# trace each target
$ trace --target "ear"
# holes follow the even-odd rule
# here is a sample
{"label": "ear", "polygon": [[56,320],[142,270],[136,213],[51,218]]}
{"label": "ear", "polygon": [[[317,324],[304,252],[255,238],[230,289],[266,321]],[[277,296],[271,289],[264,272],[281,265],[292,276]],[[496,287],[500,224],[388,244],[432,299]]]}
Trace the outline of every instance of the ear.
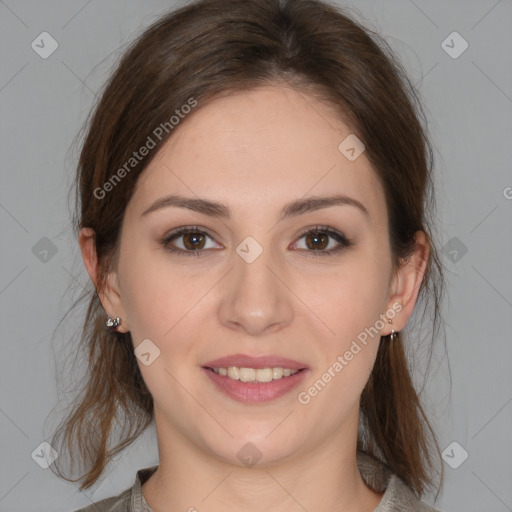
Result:
{"label": "ear", "polygon": [[384,336],[390,334],[392,329],[396,332],[402,330],[405,326],[414,309],[418,296],[423,277],[427,268],[430,251],[430,246],[424,231],[417,231],[415,235],[415,249],[413,255],[396,270],[390,285],[390,295],[388,301],[388,309],[396,310],[396,314],[392,321],[392,324],[386,324],[387,332],[381,334]]}
{"label": "ear", "polygon": [[121,320],[121,324],[116,329],[117,332],[128,332],[130,329],[128,320],[122,303],[118,280],[117,272],[113,271],[108,274],[105,286],[102,290],[98,290],[98,263],[95,242],[95,231],[91,228],[81,228],[78,239],[85,267],[97,291],[101,302],[107,314],[114,318],[118,316]]}

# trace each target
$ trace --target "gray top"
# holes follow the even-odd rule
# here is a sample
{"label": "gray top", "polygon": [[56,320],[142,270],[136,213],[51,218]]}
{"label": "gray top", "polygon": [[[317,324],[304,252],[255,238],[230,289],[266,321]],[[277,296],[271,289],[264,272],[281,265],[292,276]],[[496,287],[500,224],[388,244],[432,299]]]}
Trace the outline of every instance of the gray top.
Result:
{"label": "gray top", "polygon": [[[399,478],[390,472],[384,465],[374,458],[361,452],[357,452],[357,463],[363,479],[367,485],[377,492],[384,494],[379,504],[373,512],[440,512],[440,511],[418,500],[410,488]],[[74,512],[152,512],[142,493],[142,484],[156,471],[157,466],[141,469],[137,473],[134,485],[116,497],[106,499]]]}

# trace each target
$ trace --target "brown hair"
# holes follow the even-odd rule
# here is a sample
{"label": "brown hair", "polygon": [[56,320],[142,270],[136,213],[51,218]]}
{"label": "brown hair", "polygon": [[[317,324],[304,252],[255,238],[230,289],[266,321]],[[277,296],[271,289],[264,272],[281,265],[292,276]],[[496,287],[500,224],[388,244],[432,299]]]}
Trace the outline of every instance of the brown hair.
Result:
{"label": "brown hair", "polygon": [[[107,272],[115,266],[122,218],[138,177],[158,151],[154,148],[100,198],[98,192],[150,137],[160,146],[172,135],[171,116],[192,100],[200,107],[219,95],[243,90],[270,83],[283,83],[317,97],[334,107],[341,118],[366,145],[366,155],[383,184],[389,215],[390,241],[395,268],[410,257],[415,247],[415,232],[424,231],[431,246],[427,269],[419,292],[426,306],[433,305],[433,341],[439,331],[443,276],[428,217],[433,212],[434,200],[431,176],[434,155],[422,122],[425,118],[418,95],[387,43],[371,30],[364,28],[337,8],[316,0],[199,0],[161,17],[135,40],[119,62],[91,116],[77,167],[75,229],[88,226],[94,230],[99,269],[98,290],[104,285]],[[104,327],[105,314],[96,292],[91,295],[81,336],[81,346],[87,352],[89,371],[82,393],[52,441],[72,453],[72,460],[82,465],[81,489],[92,487],[114,455],[136,439],[153,419],[153,402],[137,366],[130,333],[107,332]],[[441,462],[440,485],[444,474],[438,445],[411,379],[402,334],[393,343],[381,342],[375,366],[361,397],[361,428],[357,448],[379,458],[420,496],[433,484],[432,472]],[[159,137],[155,136],[155,128],[165,126]]]}

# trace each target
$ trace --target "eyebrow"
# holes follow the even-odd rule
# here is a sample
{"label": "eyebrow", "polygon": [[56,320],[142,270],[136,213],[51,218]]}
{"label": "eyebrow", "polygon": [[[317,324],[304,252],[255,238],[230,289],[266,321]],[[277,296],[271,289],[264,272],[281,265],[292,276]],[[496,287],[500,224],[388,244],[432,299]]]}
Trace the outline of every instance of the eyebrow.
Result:
{"label": "eyebrow", "polygon": [[[370,215],[366,207],[359,200],[343,195],[338,194],[329,196],[321,197],[316,196],[298,199],[283,206],[279,213],[278,217],[279,221],[283,220],[287,218],[294,217],[310,212],[334,206],[348,205],[356,208],[365,215],[369,221]],[[141,214],[141,217],[155,211],[165,208],[171,207],[186,208],[212,217],[229,219],[232,215],[231,210],[228,206],[214,201],[200,198],[195,198],[177,195],[169,195],[155,201],[152,205]]]}

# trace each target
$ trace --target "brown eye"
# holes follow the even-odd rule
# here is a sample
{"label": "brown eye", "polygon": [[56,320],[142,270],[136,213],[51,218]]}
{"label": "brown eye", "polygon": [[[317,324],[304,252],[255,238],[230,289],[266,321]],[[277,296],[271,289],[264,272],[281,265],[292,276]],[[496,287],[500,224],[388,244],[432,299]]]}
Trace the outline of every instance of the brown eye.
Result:
{"label": "brown eye", "polygon": [[205,238],[204,234],[200,233],[191,233],[193,232],[182,235],[183,240],[183,244],[186,249],[192,250],[203,249],[205,244]]}
{"label": "brown eye", "polygon": [[[310,228],[301,234],[299,240],[304,239],[304,247],[297,247],[314,256],[327,256],[332,255],[352,246],[353,242],[348,239],[345,235],[326,226],[317,226],[314,228]],[[330,244],[333,240],[335,245]]]}
{"label": "brown eye", "polygon": [[174,231],[166,235],[161,242],[162,246],[168,251],[179,255],[192,256],[200,256],[207,253],[206,249],[218,248],[214,246],[207,247],[208,239],[213,241],[213,238],[205,232],[195,227],[185,227]]}
{"label": "brown eye", "polygon": [[[161,242],[162,246],[169,252],[179,255],[200,257],[210,252],[205,249],[214,249],[220,247],[207,247],[208,239],[214,241],[210,235],[196,227],[185,227],[176,230],[166,235]],[[345,235],[328,227],[318,226],[302,233],[298,240],[304,239],[304,243],[305,247],[297,247],[301,250],[312,256],[326,256],[333,255],[353,245],[353,242],[346,238]]]}
{"label": "brown eye", "polygon": [[320,232],[309,232],[305,238],[307,247],[313,250],[321,250],[325,249],[328,245],[330,237],[324,233]]}

